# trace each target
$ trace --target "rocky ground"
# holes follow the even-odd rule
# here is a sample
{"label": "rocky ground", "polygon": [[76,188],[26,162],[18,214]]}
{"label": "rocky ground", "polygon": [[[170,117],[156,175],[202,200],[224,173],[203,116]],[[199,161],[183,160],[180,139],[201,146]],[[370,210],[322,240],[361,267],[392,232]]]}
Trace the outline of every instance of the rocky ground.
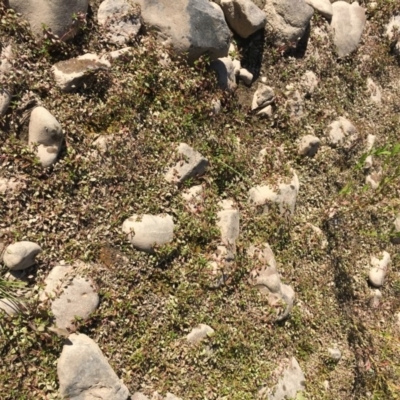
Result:
{"label": "rocky ground", "polygon": [[[129,16],[130,36],[134,30],[136,39],[121,39],[121,31],[102,27],[98,1],[91,2],[87,18],[75,17],[81,32],[65,43],[47,31],[39,42],[20,16],[0,5],[1,58],[0,205],[0,294],[5,283],[18,302],[0,301],[5,313],[0,318],[0,392],[3,399],[39,399],[80,398],[76,386],[103,399],[281,399],[287,394],[298,399],[399,399],[400,301],[399,242],[400,222],[400,73],[396,32],[387,36],[387,25],[400,9],[394,0],[360,1],[366,16],[360,39],[351,55],[344,54],[352,40],[342,42],[332,32],[328,8],[310,14],[311,21],[297,47],[272,32],[268,22],[274,19],[269,0],[253,2],[268,15],[266,29],[233,33],[229,56],[215,64],[205,57],[188,64],[142,28],[139,10]],[[252,26],[265,24],[256,10]],[[216,1],[228,16],[227,1]],[[44,124],[52,134],[42,140]],[[325,1],[309,1],[316,8]],[[99,55],[74,59],[88,53]]]}

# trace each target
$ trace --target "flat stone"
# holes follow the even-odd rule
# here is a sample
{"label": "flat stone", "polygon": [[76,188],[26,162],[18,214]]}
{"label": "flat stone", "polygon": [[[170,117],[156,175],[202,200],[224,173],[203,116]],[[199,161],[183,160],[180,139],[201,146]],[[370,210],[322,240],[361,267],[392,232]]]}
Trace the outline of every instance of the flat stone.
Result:
{"label": "flat stone", "polygon": [[36,263],[35,259],[38,254],[42,252],[42,250],[40,246],[33,242],[27,241],[20,241],[7,246],[3,256],[3,262],[10,270],[15,271],[26,269],[30,267]]}
{"label": "flat stone", "polygon": [[263,108],[259,111],[257,113],[258,116],[262,117],[266,117],[271,118],[273,114],[273,110],[272,105],[269,105]]}
{"label": "flat stone", "polygon": [[200,153],[196,151],[185,143],[181,143],[177,149],[177,153],[180,159],[175,166],[169,169],[165,176],[166,182],[181,183],[190,178],[202,175],[204,174],[209,163],[207,159],[203,157]]}
{"label": "flat stone", "polygon": [[220,230],[221,234],[221,240],[224,245],[234,254],[236,253],[236,241],[239,236],[239,226],[240,214],[238,209],[236,209],[233,201],[228,199],[223,201],[219,203],[221,210],[217,214],[217,226]]}
{"label": "flat stone", "polygon": [[211,68],[217,73],[218,80],[218,84],[220,88],[227,91],[232,92],[237,88],[236,79],[236,70],[235,65],[230,57],[224,57],[213,61],[211,64]]}
{"label": "flat stone", "polygon": [[62,145],[63,139],[63,135],[61,126],[57,120],[48,110],[43,107],[35,107],[31,113],[29,125],[29,147],[36,150],[36,154],[40,161],[43,167],[49,167],[56,161]]}
{"label": "flat stone", "polygon": [[111,367],[98,346],[94,341],[84,334],[71,334],[63,348],[61,355],[57,363],[57,370],[60,387],[60,395],[71,400],[95,400],[128,400],[129,396],[129,392],[127,388],[119,379]]}
{"label": "flat stone", "polygon": [[101,70],[108,70],[111,66],[109,61],[94,54],[89,53],[67,60],[58,62],[52,66],[52,70],[57,86],[64,92],[71,92],[80,88],[86,83],[87,84],[90,76]]}
{"label": "flat stone", "polygon": [[373,286],[378,288],[382,286],[384,282],[387,271],[388,266],[391,260],[390,254],[385,251],[383,253],[383,258],[379,259],[375,257],[371,257],[371,264],[372,266],[369,273],[369,281]]}
{"label": "flat stone", "polygon": [[289,44],[293,47],[297,46],[298,42],[304,35],[313,15],[314,9],[303,0],[266,0],[264,11],[265,11],[268,23],[267,25],[271,31],[275,45],[280,46]]}
{"label": "flat stone", "polygon": [[152,253],[155,246],[161,246],[172,241],[173,237],[174,224],[171,216],[163,214],[161,215],[152,215],[146,214],[142,216],[136,214],[125,220],[122,227],[122,231],[127,234],[132,244],[136,249]]}
{"label": "flat stone", "polygon": [[251,109],[254,110],[265,107],[273,103],[275,99],[275,94],[273,89],[265,84],[260,82],[258,85],[257,89],[254,94],[252,102],[252,106]]}
{"label": "flat stone", "polygon": [[227,22],[233,31],[243,38],[246,38],[253,34],[259,30],[264,28],[266,23],[266,14],[250,0],[223,0],[219,2],[223,11]]}
{"label": "flat stone", "polygon": [[344,1],[338,1],[332,4],[333,14],[331,22],[331,26],[333,30],[334,37],[334,41],[339,57],[345,57],[357,49],[359,45],[366,21],[365,10],[356,2],[349,4]]}
{"label": "flat stone", "polygon": [[187,335],[187,340],[189,343],[196,344],[200,343],[201,341],[207,337],[214,335],[215,331],[209,326],[205,324],[199,324],[197,327],[193,328],[191,332]]}
{"label": "flat stone", "polygon": [[317,153],[321,143],[319,138],[315,136],[311,135],[307,135],[302,137],[298,147],[298,151],[299,155],[307,156],[312,157]]}
{"label": "flat stone", "polygon": [[123,45],[136,37],[141,27],[140,12],[132,6],[130,2],[126,0],[105,0],[100,4],[97,15],[99,24],[106,28],[106,37],[113,43]]}

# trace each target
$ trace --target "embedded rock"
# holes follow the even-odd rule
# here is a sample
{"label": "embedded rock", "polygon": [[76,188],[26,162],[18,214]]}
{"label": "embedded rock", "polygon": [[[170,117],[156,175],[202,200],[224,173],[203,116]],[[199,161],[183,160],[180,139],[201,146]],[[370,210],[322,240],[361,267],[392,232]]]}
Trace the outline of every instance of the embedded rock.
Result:
{"label": "embedded rock", "polygon": [[220,5],[224,13],[227,22],[233,31],[243,38],[247,38],[248,37],[257,31],[264,28],[266,23],[266,14],[261,10],[250,0],[221,0]]}
{"label": "embedded rock", "polygon": [[125,220],[122,227],[122,231],[127,234],[132,244],[136,249],[147,252],[153,252],[155,246],[160,246],[172,241],[173,237],[174,224],[171,216],[165,214],[157,215],[152,215],[146,214],[142,216],[136,214]]}
{"label": "embedded rock", "polygon": [[230,251],[234,254],[236,253],[236,241],[239,236],[239,224],[240,214],[238,209],[234,208],[234,202],[228,199],[220,202],[219,206],[223,209],[217,213],[217,219],[218,217],[217,225],[220,230],[221,234],[221,240],[224,245]]}
{"label": "embedded rock", "polygon": [[350,121],[343,117],[339,117],[339,119],[330,124],[329,127],[328,139],[331,145],[334,146],[342,145],[346,145],[353,142],[357,138],[358,134],[357,130],[354,126]]}
{"label": "embedded rock", "polygon": [[36,154],[40,161],[43,167],[49,167],[55,162],[60,151],[63,140],[63,135],[61,126],[57,120],[48,110],[43,107],[35,107],[31,113],[29,125],[29,145],[31,148],[36,150]]}
{"label": "embedded rock", "polygon": [[96,55],[96,54],[87,53],[87,54],[67,60],[58,62],[53,65],[52,69],[56,83],[63,92],[70,92],[78,89],[89,82],[89,78],[97,72],[101,70],[107,70],[111,66],[109,61]]}
{"label": "embedded rock", "polygon": [[3,261],[6,266],[12,271],[16,271],[26,269],[30,267],[35,264],[35,257],[43,251],[40,246],[33,242],[27,241],[22,241],[11,244],[7,247],[4,253],[3,257]]}
{"label": "embedded rock", "polygon": [[71,328],[76,317],[84,320],[88,318],[92,312],[94,312],[98,306],[99,302],[99,297],[94,288],[94,283],[88,278],[77,276],[68,284],[64,287],[60,296],[55,299],[52,303],[51,309],[56,319],[56,326],[62,329]]}
{"label": "embedded rock", "polygon": [[41,301],[45,301],[47,298],[51,299],[55,298],[57,294],[61,291],[66,279],[73,271],[73,267],[68,265],[58,265],[52,269],[47,277],[44,282],[45,286],[39,297]]}
{"label": "embedded rock", "polygon": [[384,282],[387,271],[388,266],[391,260],[389,253],[385,251],[383,253],[383,257],[381,260],[375,257],[371,257],[371,263],[372,267],[369,273],[369,281],[373,286],[378,288],[382,286]]}
{"label": "embedded rock", "polygon": [[257,89],[254,94],[252,102],[252,106],[251,109],[254,110],[261,108],[265,108],[266,106],[270,105],[274,102],[275,98],[275,94],[273,89],[263,83],[259,83]]}
{"label": "embedded rock", "polygon": [[332,18],[333,12],[332,5],[330,1],[328,0],[305,0],[305,2],[309,5],[314,8],[314,10],[318,12],[323,16],[329,20]]}
{"label": "embedded rock", "polygon": [[181,183],[190,178],[193,177],[199,176],[204,174],[209,163],[207,159],[203,157],[200,153],[196,151],[185,143],[181,143],[177,149],[177,153],[180,159],[175,166],[169,169],[165,176],[166,182]]}
{"label": "embedded rock", "polygon": [[295,206],[300,184],[296,173],[294,173],[293,178],[290,184],[285,184],[283,183],[279,184],[278,191],[276,191],[268,185],[261,186],[263,185],[252,187],[249,192],[249,200],[252,205],[257,206],[264,206],[264,212],[268,212],[268,203],[272,202],[278,204],[281,215],[288,213],[292,216],[294,214]]}
{"label": "embedded rock", "polygon": [[60,393],[62,397],[72,400],[96,399],[99,400],[128,400],[129,396],[129,392],[125,385],[121,382],[111,367],[98,346],[94,341],[84,334],[71,334],[63,348],[62,352],[57,364],[57,372],[60,385]]}
{"label": "embedded rock", "polygon": [[318,137],[311,135],[307,135],[303,137],[302,136],[300,143],[299,142],[298,152],[300,155],[312,157],[316,154],[320,146],[320,140]]}
{"label": "embedded rock", "polygon": [[197,327],[193,328],[191,332],[187,335],[187,340],[189,343],[196,344],[200,343],[204,338],[208,337],[213,335],[215,331],[209,326],[205,324],[199,324]]}
{"label": "embedded rock", "polygon": [[107,34],[107,38],[113,43],[122,45],[136,37],[141,27],[140,16],[138,10],[134,9],[131,3],[126,0],[105,0],[100,4],[97,15],[99,24],[106,28]]}
{"label": "embedded rock", "polygon": [[334,41],[339,57],[345,57],[357,49],[359,45],[366,21],[365,10],[356,2],[349,4],[344,1],[338,1],[332,4],[333,14],[331,24],[334,36]]}
{"label": "embedded rock", "polygon": [[220,8],[214,6],[207,0],[154,0],[150,1],[146,0],[135,0],[135,3],[139,4],[141,8],[141,15],[146,28],[156,31],[161,41],[172,46],[178,54],[187,54],[189,62],[193,62],[206,52],[210,55],[211,59],[215,59],[227,56],[230,42],[230,31],[225,20],[223,12]]}
{"label": "embedded rock", "polygon": [[295,399],[299,391],[305,391],[305,377],[303,372],[300,366],[295,358],[293,357],[290,362],[289,366],[285,369],[278,383],[268,396],[268,400],[274,400]]}
{"label": "embedded rock", "polygon": [[297,46],[298,42],[304,35],[308,27],[314,11],[312,7],[307,4],[304,0],[266,0],[264,11],[265,11],[268,23],[267,25],[272,32],[275,45],[279,46],[289,44],[293,47]]}
{"label": "embedded rock", "polygon": [[237,86],[236,83],[236,72],[234,63],[230,57],[226,57],[215,60],[211,63],[211,67],[217,74],[219,87],[224,90],[230,91],[231,92],[235,90]]}
{"label": "embedded rock", "polygon": [[72,0],[68,1],[62,0],[8,0],[9,6],[24,17],[29,22],[32,32],[37,36],[43,36],[43,25],[47,26],[56,35],[62,39],[67,39],[74,35],[77,31],[78,25],[74,23],[73,16],[81,13],[86,15],[88,8],[89,0]]}

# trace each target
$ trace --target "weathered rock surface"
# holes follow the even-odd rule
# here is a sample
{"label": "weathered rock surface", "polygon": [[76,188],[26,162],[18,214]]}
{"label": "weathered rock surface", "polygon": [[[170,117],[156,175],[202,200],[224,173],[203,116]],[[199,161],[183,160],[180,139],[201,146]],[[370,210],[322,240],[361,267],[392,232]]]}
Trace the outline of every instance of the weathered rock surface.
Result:
{"label": "weathered rock surface", "polygon": [[66,283],[65,280],[73,271],[73,267],[69,265],[58,265],[52,269],[47,277],[44,282],[45,286],[43,290],[40,295],[40,300],[44,302],[47,298],[52,299],[58,294],[62,291],[63,285]]}
{"label": "weathered rock surface", "polygon": [[267,400],[274,400],[295,399],[298,392],[305,390],[305,377],[303,372],[297,360],[293,357],[290,362],[289,366],[285,369],[278,383],[269,395]]}
{"label": "weathered rock surface", "polygon": [[236,79],[236,72],[234,63],[230,57],[225,57],[215,60],[211,64],[211,68],[217,73],[218,83],[220,88],[228,91],[232,92],[237,88]]}
{"label": "weathered rock surface", "polygon": [[177,153],[180,159],[175,166],[169,169],[165,176],[167,182],[181,183],[190,178],[204,174],[209,163],[207,159],[203,157],[200,153],[196,151],[185,143],[181,143],[177,149]]}
{"label": "weathered rock surface", "polygon": [[328,0],[305,0],[305,2],[309,5],[314,8],[314,10],[318,12],[323,16],[328,19],[331,19],[333,14],[332,3]]}
{"label": "weathered rock surface", "polygon": [[380,105],[382,101],[382,93],[380,87],[370,78],[368,78],[367,81],[367,87],[370,94],[370,97],[371,101],[377,105]]}
{"label": "weathered rock surface", "polygon": [[292,119],[298,119],[303,118],[306,114],[304,101],[302,96],[298,90],[293,90],[293,88],[290,88],[286,93],[288,99],[286,103],[286,106],[289,112]]}
{"label": "weathered rock surface", "polygon": [[348,55],[357,49],[359,45],[366,21],[365,10],[356,2],[349,4],[344,1],[338,1],[332,4],[333,14],[331,24],[334,35],[334,41],[339,57],[343,57]]}
{"label": "weathered rock surface", "polygon": [[264,10],[266,14],[269,29],[271,29],[274,36],[274,41],[277,46],[289,44],[295,47],[299,41],[304,35],[314,12],[313,8],[307,4],[304,0],[266,0],[265,6]]}
{"label": "weathered rock surface", "polygon": [[233,31],[243,38],[247,38],[248,37],[257,31],[264,28],[266,23],[266,14],[250,0],[221,0],[220,5],[224,13],[226,20]]}
{"label": "weathered rock surface", "polygon": [[273,89],[269,86],[265,85],[265,84],[260,82],[258,85],[257,89],[254,94],[252,102],[252,110],[257,110],[255,109],[263,108],[273,103],[275,99],[275,93]]}
{"label": "weathered rock surface", "polygon": [[85,84],[92,75],[101,70],[107,70],[111,66],[109,61],[95,54],[87,53],[87,54],[74,58],[56,63],[52,68],[52,69],[56,83],[63,92],[70,92],[79,89]]}
{"label": "weathered rock surface", "polygon": [[153,252],[155,246],[161,246],[173,240],[173,235],[174,225],[172,217],[168,215],[152,215],[146,214],[142,216],[134,215],[123,222],[122,231],[127,234],[132,244],[136,249],[148,252]]}
{"label": "weathered rock surface", "polygon": [[197,327],[193,328],[191,332],[187,335],[187,340],[189,343],[196,344],[200,343],[205,338],[213,335],[215,331],[209,326],[205,324],[199,324]]}
{"label": "weathered rock surface", "polygon": [[318,137],[311,135],[306,135],[302,137],[298,147],[298,153],[301,155],[313,157],[316,154],[320,146],[320,140]]}
{"label": "weathered rock surface", "polygon": [[29,128],[29,145],[31,148],[36,150],[36,154],[40,161],[43,167],[49,167],[55,162],[60,151],[63,140],[63,135],[61,126],[57,120],[48,110],[43,107],[37,107],[33,109],[30,117]]}
{"label": "weathered rock surface", "polygon": [[97,15],[99,24],[106,28],[106,35],[111,42],[117,44],[123,44],[136,37],[141,27],[140,15],[138,11],[133,8],[132,3],[126,0],[105,0],[100,4]]}
{"label": "weathered rock surface", "polygon": [[129,397],[129,393],[126,387],[118,378],[101,351],[97,344],[87,336],[83,334],[71,334],[64,346],[60,357],[57,364],[57,370],[60,387],[60,393],[63,398],[67,398],[71,400],[90,400],[94,399],[103,400],[127,400]]}
{"label": "weathered rock surface", "polygon": [[369,273],[369,281],[373,286],[378,288],[382,286],[384,282],[386,275],[388,266],[391,260],[390,254],[385,251],[383,253],[383,258],[379,259],[375,257],[371,257],[371,263],[372,267]]}
{"label": "weathered rock surface", "polygon": [[357,129],[355,127],[349,120],[343,117],[338,117],[340,118],[329,125],[328,140],[332,146],[347,145],[351,144],[357,137],[358,135]]}
{"label": "weathered rock surface", "polygon": [[290,184],[280,183],[277,192],[271,186],[265,185],[261,185],[251,188],[249,192],[249,200],[252,205],[257,206],[264,206],[264,212],[268,212],[268,203],[275,203],[279,205],[279,209],[282,215],[285,215],[288,211],[292,216],[294,213],[297,197],[299,190],[300,184],[296,173],[294,173],[293,178]]}
{"label": "weathered rock surface", "polygon": [[53,33],[64,39],[71,37],[76,31],[76,24],[73,23],[73,16],[80,13],[87,14],[89,0],[74,0],[70,1],[60,0],[54,0],[50,1],[46,0],[8,0],[9,6],[24,17],[30,24],[32,32],[38,36],[42,36],[43,32],[42,24],[50,28]]}
{"label": "weathered rock surface", "polygon": [[171,0],[134,0],[141,6],[141,14],[146,28],[156,30],[160,39],[165,43],[171,44],[178,54],[187,53],[189,61],[191,62],[197,59],[202,55],[206,53],[210,54],[211,59],[215,59],[227,56],[230,42],[230,31],[225,20],[223,12],[220,8],[212,6],[208,0],[176,0],[172,2]]}
{"label": "weathered rock surface", "polygon": [[236,209],[233,200],[226,199],[220,202],[220,207],[223,209],[217,213],[217,225],[220,230],[221,234],[221,240],[224,245],[230,251],[234,254],[236,253],[236,241],[239,236],[239,226],[240,214],[238,209]]}
{"label": "weathered rock surface", "polygon": [[5,250],[3,257],[3,262],[10,270],[15,271],[22,270],[30,267],[36,263],[35,259],[38,254],[42,252],[41,247],[37,244],[33,242],[27,241],[21,241],[12,244],[8,246]]}

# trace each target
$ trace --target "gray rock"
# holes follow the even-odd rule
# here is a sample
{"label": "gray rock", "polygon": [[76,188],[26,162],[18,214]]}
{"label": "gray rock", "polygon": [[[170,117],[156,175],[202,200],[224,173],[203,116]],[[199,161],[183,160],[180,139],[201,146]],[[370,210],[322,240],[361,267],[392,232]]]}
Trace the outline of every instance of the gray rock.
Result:
{"label": "gray rock", "polygon": [[313,157],[316,154],[320,146],[320,140],[318,137],[311,135],[306,135],[302,137],[298,147],[298,153],[301,155]]}
{"label": "gray rock", "polygon": [[275,387],[272,392],[268,397],[268,400],[274,400],[295,399],[298,391],[305,391],[305,377],[303,372],[300,366],[295,358],[293,357],[290,362],[289,366],[284,371],[278,383]]}
{"label": "gray rock", "polygon": [[334,348],[328,348],[328,352],[332,360],[337,361],[339,361],[341,359],[342,355],[341,351],[337,348],[336,347]]}
{"label": "gray rock", "polygon": [[35,257],[43,251],[40,246],[33,242],[27,241],[21,241],[12,244],[8,246],[5,250],[3,257],[3,262],[10,270],[15,271],[22,270],[30,267],[35,264]]}
{"label": "gray rock", "polygon": [[307,95],[310,96],[313,94],[318,85],[318,79],[316,75],[313,71],[306,71],[302,77],[302,87]]}
{"label": "gray rock", "polygon": [[154,251],[154,247],[163,245],[173,240],[173,235],[174,225],[172,217],[168,215],[151,215],[147,214],[140,216],[135,214],[124,221],[122,228],[123,232],[127,234],[132,244],[136,249],[151,253]]}
{"label": "gray rock", "polygon": [[279,184],[278,191],[276,191],[268,185],[261,185],[251,188],[249,192],[249,202],[255,206],[264,206],[264,212],[268,212],[268,203],[274,203],[278,204],[281,215],[286,215],[288,211],[290,215],[294,215],[295,206],[300,184],[296,173],[293,172],[293,178],[290,184],[285,184],[283,183]]}
{"label": "gray rock", "polygon": [[320,13],[321,15],[330,20],[332,18],[333,12],[332,5],[330,1],[328,0],[305,0],[305,2],[309,5],[314,8],[314,10]]}
{"label": "gray rock", "polygon": [[304,0],[266,0],[264,11],[265,11],[268,23],[267,25],[272,32],[275,44],[278,46],[289,44],[295,47],[304,35],[314,12],[313,8],[307,4]]}
{"label": "gray rock", "polygon": [[60,387],[60,395],[71,400],[97,399],[98,400],[127,400],[130,396],[127,388],[118,378],[101,351],[97,344],[87,336],[83,334],[71,334],[64,346],[60,357],[57,364],[57,370]]}
{"label": "gray rock", "polygon": [[258,85],[257,89],[254,94],[252,102],[252,106],[251,109],[254,110],[261,108],[265,108],[266,106],[270,105],[274,102],[275,98],[275,94],[273,89],[265,84],[260,82]]}
{"label": "gray rock", "polygon": [[178,54],[182,54],[186,53],[190,62],[194,61],[204,54],[209,53],[212,60],[227,56],[230,42],[230,32],[221,9],[213,6],[208,0],[174,0],[172,3],[171,0],[134,0],[141,6],[141,13],[145,26],[150,29],[154,29],[158,34],[159,39],[166,43],[171,44]]}
{"label": "gray rock", "polygon": [[66,278],[73,272],[73,267],[68,265],[58,265],[52,269],[47,277],[44,282],[45,286],[39,297],[41,301],[45,301],[47,299],[51,299],[55,298],[58,293],[62,290],[62,287],[65,282]]}
{"label": "gray rock", "polygon": [[385,33],[387,38],[393,43],[393,47],[395,54],[399,56],[400,54],[400,38],[399,36],[395,36],[395,31],[400,32],[400,15],[397,15],[392,17],[386,27],[386,29]]}
{"label": "gray rock", "polygon": [[250,86],[253,80],[253,75],[251,72],[244,68],[241,68],[239,71],[239,77],[246,85]]}
{"label": "gray rock", "polygon": [[347,119],[343,117],[339,117],[339,119],[330,124],[329,127],[328,140],[332,146],[346,145],[350,144],[357,138],[358,134],[357,130],[353,124]]}
{"label": "gray rock", "polygon": [[243,38],[247,38],[248,37],[257,31],[264,28],[266,23],[266,14],[261,10],[250,0],[221,0],[220,5],[224,13],[226,20],[233,31]]}
{"label": "gray rock", "polygon": [[165,176],[166,182],[181,183],[190,178],[193,177],[199,176],[204,174],[209,163],[207,159],[203,157],[200,153],[196,151],[185,143],[180,143],[177,149],[177,153],[180,159],[175,166],[169,169]]}
{"label": "gray rock", "polygon": [[187,340],[189,343],[196,344],[200,343],[201,341],[207,337],[214,335],[215,331],[209,326],[205,324],[199,324],[197,327],[193,328],[191,332],[187,335]]}
{"label": "gray rock", "polygon": [[257,113],[258,116],[263,117],[271,118],[273,114],[273,110],[272,105],[269,105],[263,108],[259,111]]}
{"label": "gray rock", "polygon": [[333,14],[331,25],[334,36],[334,41],[339,57],[345,57],[357,49],[359,45],[366,21],[365,10],[356,2],[349,4],[343,1],[338,1],[332,4]]}
{"label": "gray rock", "polygon": [[375,257],[371,257],[371,264],[372,266],[369,273],[369,281],[373,286],[378,288],[382,286],[384,282],[387,271],[388,266],[391,260],[390,254],[385,251],[383,253],[383,257],[381,260]]}
{"label": "gray rock", "polygon": [[303,98],[298,90],[293,91],[289,90],[287,93],[288,99],[286,103],[287,108],[289,109],[290,117],[293,119],[299,119],[304,117],[305,115],[305,107]]}
{"label": "gray rock", "polygon": [[70,92],[78,89],[89,82],[88,80],[92,75],[101,70],[107,70],[111,66],[109,61],[96,55],[96,54],[87,53],[87,54],[74,58],[56,63],[52,68],[53,73],[56,83],[63,92]]}
{"label": "gray rock", "polygon": [[90,278],[86,278],[79,276],[73,278],[71,283],[63,287],[63,291],[52,303],[51,309],[56,319],[56,326],[61,329],[72,328],[76,316],[84,320],[88,318],[96,309],[99,303],[99,297]]}
{"label": "gray rock", "polygon": [[240,214],[238,209],[236,209],[233,200],[226,199],[220,202],[219,205],[222,210],[217,213],[217,225],[220,230],[221,234],[221,240],[224,245],[230,251],[234,254],[236,253],[236,241],[239,236],[239,226]]}
{"label": "gray rock", "polygon": [[79,24],[74,23],[73,16],[81,13],[85,15],[87,14],[89,0],[74,0],[70,1],[60,0],[8,0],[9,6],[24,17],[29,22],[32,32],[38,36],[43,36],[43,24],[52,30],[51,31],[62,39],[67,39],[74,35],[77,31]]}
{"label": "gray rock", "polygon": [[48,110],[43,107],[35,107],[31,113],[29,125],[29,144],[30,148],[36,151],[36,154],[40,161],[43,167],[49,167],[56,161],[63,141],[63,135],[61,126],[57,120]]}
{"label": "gray rock", "polygon": [[232,92],[237,88],[236,79],[236,74],[235,65],[230,57],[225,57],[213,61],[211,64],[211,68],[217,73],[219,87],[224,90]]}
{"label": "gray rock", "polygon": [[97,15],[99,24],[106,28],[107,34],[107,38],[113,43],[122,45],[136,37],[141,27],[140,14],[132,5],[128,0],[105,0],[100,4]]}

